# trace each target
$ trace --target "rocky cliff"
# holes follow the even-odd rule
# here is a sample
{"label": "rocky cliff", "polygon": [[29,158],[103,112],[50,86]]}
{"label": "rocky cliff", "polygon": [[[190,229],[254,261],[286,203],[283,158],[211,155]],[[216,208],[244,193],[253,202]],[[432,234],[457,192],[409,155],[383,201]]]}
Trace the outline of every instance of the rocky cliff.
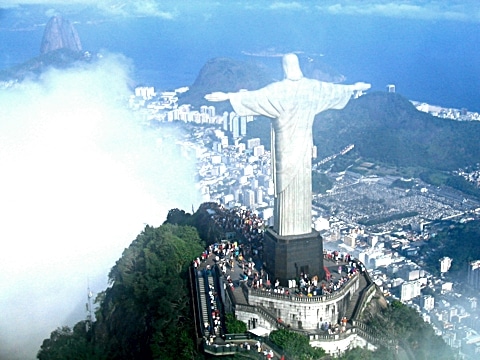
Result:
{"label": "rocky cliff", "polygon": [[76,30],[70,22],[60,16],[53,16],[46,25],[41,45],[41,54],[45,54],[51,51],[62,49],[67,49],[76,52],[78,52],[82,50],[80,39]]}

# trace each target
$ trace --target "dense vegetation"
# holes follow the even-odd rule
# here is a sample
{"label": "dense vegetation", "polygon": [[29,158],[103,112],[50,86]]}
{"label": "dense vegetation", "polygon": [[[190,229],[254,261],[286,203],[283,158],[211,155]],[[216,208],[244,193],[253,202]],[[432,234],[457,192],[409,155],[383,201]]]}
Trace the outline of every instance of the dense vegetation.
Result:
{"label": "dense vegetation", "polygon": [[237,320],[233,314],[226,314],[226,318],[225,323],[226,321],[227,332],[230,334],[241,334],[247,332],[247,326],[243,321]]}
{"label": "dense vegetation", "polygon": [[366,159],[400,167],[414,166],[420,168],[444,170],[454,170],[476,163],[480,157],[480,150],[478,146],[480,124],[476,122],[461,122],[438,118],[418,111],[407,99],[396,93],[377,92],[365,95],[356,100],[352,101],[341,111],[329,111],[319,115],[314,125],[314,135],[315,143],[322,144],[319,154],[326,150],[325,156],[336,152],[340,148],[349,144],[355,144],[355,149]]}
{"label": "dense vegetation", "polygon": [[365,226],[369,226],[386,223],[386,222],[417,216],[419,212],[413,211],[406,211],[408,212],[404,212],[384,217],[380,218],[376,218],[364,220],[360,219],[358,223]]}
{"label": "dense vegetation", "polygon": [[454,354],[451,348],[444,342],[442,338],[436,335],[431,325],[423,321],[423,320],[415,310],[405,305],[398,301],[393,301],[386,309],[370,319],[369,325],[381,333],[388,338],[395,339],[398,344],[398,349],[396,357],[392,357],[394,351],[389,352],[382,348],[379,349],[379,353],[374,353],[371,358],[365,356],[365,359],[378,359],[377,354],[382,353],[385,359],[405,358],[420,360],[424,360],[434,358],[440,360],[450,360],[454,359]]}
{"label": "dense vegetation", "polygon": [[[464,280],[467,269],[469,263],[476,260],[480,260],[480,221],[472,221],[462,224],[455,224],[437,233],[423,250],[422,253],[426,254],[427,269],[434,274],[439,274],[439,260],[446,256],[452,258],[451,272],[456,273]],[[431,249],[435,249],[433,252]]]}
{"label": "dense vegetation", "polygon": [[325,355],[325,351],[320,348],[312,348],[307,337],[298,333],[284,329],[273,331],[269,334],[269,339],[274,343],[282,348],[286,358],[294,360],[302,360],[321,359]]}
{"label": "dense vegetation", "polygon": [[326,175],[323,173],[318,172],[313,170],[312,175],[312,189],[313,193],[320,194],[325,193],[327,190],[332,188],[333,183],[331,179]]}
{"label": "dense vegetation", "polygon": [[380,346],[373,352],[365,349],[357,348],[348,351],[339,358],[341,360],[388,360],[407,359],[424,360],[432,358],[440,360],[452,360],[455,358],[452,349],[445,343],[441,337],[435,335],[433,328],[420,317],[416,310],[405,305],[398,301],[394,301],[389,305],[381,309],[377,306],[375,311],[371,311],[376,307],[369,304],[370,309],[364,316],[364,321],[368,324],[371,329],[376,331],[387,339],[393,340],[392,347]]}
{"label": "dense vegetation", "polygon": [[219,206],[215,203],[203,203],[193,215],[185,212],[184,210],[176,209],[169,210],[165,223],[187,226],[191,226],[196,228],[200,237],[205,244],[209,245],[219,241],[224,238],[224,234],[212,220],[208,210],[215,209]]}
{"label": "dense vegetation", "polygon": [[440,186],[444,185],[449,186],[462,192],[467,195],[475,197],[480,198],[480,188],[469,182],[461,176],[448,173],[443,171],[433,170],[425,170],[419,173],[419,178],[427,183],[431,184],[435,186]]}
{"label": "dense vegetation", "polygon": [[85,322],[81,322],[74,326],[73,330],[62,328],[52,332],[50,339],[44,341],[38,354],[39,360],[71,359],[195,359],[195,350],[193,326],[189,312],[189,300],[187,282],[187,269],[192,260],[203,251],[204,246],[194,227],[166,224],[158,228],[147,226],[125,251],[122,256],[112,268],[109,275],[110,286],[97,297],[98,308],[95,314],[96,320],[87,332]]}
{"label": "dense vegetation", "polygon": [[337,359],[340,360],[396,360],[396,354],[392,351],[385,347],[381,347],[374,352],[363,348],[358,347],[353,349],[349,350]]}

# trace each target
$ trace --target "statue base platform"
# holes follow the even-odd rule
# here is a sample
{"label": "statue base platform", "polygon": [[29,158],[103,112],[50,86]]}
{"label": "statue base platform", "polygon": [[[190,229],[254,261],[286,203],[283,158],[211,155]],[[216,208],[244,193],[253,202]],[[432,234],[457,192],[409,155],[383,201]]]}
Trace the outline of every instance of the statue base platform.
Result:
{"label": "statue base platform", "polygon": [[270,274],[272,284],[277,278],[282,286],[288,286],[288,280],[299,279],[303,272],[311,276],[317,275],[320,280],[324,278],[323,251],[323,245],[322,238],[318,232],[312,229],[312,232],[308,234],[283,236],[278,235],[271,227],[265,231],[263,251],[263,265],[266,271]]}

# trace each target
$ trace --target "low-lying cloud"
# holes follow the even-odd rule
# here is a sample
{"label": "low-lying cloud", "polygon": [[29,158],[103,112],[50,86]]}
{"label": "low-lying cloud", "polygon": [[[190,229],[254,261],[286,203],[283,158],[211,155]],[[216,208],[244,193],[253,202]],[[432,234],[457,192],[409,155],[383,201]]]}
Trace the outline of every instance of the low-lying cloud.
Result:
{"label": "low-lying cloud", "polygon": [[129,85],[130,63],[122,56],[108,55],[99,61],[68,70],[50,70],[37,80],[27,80],[15,87],[0,90],[0,235],[2,246],[0,253],[0,305],[2,312],[0,323],[0,358],[17,359],[34,358],[43,340],[60,325],[71,325],[85,316],[83,304],[87,298],[87,284],[96,292],[105,289],[108,272],[123,251],[147,223],[156,227],[163,222],[169,209],[176,207],[187,210],[193,205],[198,206],[193,180],[194,162],[181,157],[175,143],[178,134],[145,129],[126,106],[131,90]]}
{"label": "low-lying cloud", "polygon": [[403,18],[423,20],[443,20],[466,21],[479,21],[478,10],[478,3],[466,1],[465,2],[437,1],[408,1],[374,0],[360,2],[356,1],[340,1],[331,1],[316,5],[317,10],[330,14],[338,15],[373,16],[392,18]]}

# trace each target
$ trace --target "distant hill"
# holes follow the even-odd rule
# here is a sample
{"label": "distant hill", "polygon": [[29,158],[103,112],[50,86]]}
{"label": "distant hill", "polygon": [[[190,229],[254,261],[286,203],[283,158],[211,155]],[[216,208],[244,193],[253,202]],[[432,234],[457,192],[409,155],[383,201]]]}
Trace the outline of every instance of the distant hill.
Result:
{"label": "distant hill", "polygon": [[329,111],[317,116],[314,126],[314,140],[318,147],[320,156],[327,156],[350,144],[355,144],[355,150],[364,158],[400,167],[420,167],[438,170],[453,170],[477,163],[480,158],[480,122],[462,122],[438,118],[419,111],[404,97],[396,93],[376,92],[361,97],[352,101],[341,111]]}
{"label": "distant hill", "polygon": [[[318,146],[318,158],[324,158],[338,152],[349,144],[354,144],[356,153],[367,161],[380,162],[388,165],[402,167],[414,167],[441,171],[452,170],[478,163],[480,159],[480,122],[463,122],[443,119],[418,111],[409,100],[397,93],[375,92],[350,101],[343,110],[330,110],[320,114],[316,117],[313,128],[314,143]],[[247,131],[249,136],[262,138],[262,142],[268,146],[270,133],[269,120],[261,118],[248,124]]]}
{"label": "distant hill", "polygon": [[8,80],[20,81],[29,76],[37,76],[50,67],[59,68],[67,68],[79,61],[90,61],[91,57],[86,53],[73,51],[69,49],[58,49],[46,53],[33,58],[26,62],[16,66],[4,70],[0,70],[0,81],[10,81]]}
{"label": "distant hill", "polygon": [[67,68],[80,60],[87,61],[92,60],[88,52],[83,52],[79,36],[72,24],[61,16],[57,15],[50,18],[45,28],[41,45],[40,46],[40,55],[21,64],[4,70],[0,70],[0,81],[20,81],[29,76],[36,76],[45,70],[50,67],[61,68]]}
{"label": "distant hill", "polygon": [[[234,92],[238,91],[242,89],[253,90],[258,89],[272,82],[274,80],[270,77],[268,69],[253,63],[225,58],[215,58],[208,61],[202,68],[194,83],[190,86],[190,90],[179,97],[179,104],[192,104],[195,108],[204,104],[212,105],[203,98],[208,93],[213,91]],[[216,103],[217,112],[230,111],[233,110],[228,102]]]}

